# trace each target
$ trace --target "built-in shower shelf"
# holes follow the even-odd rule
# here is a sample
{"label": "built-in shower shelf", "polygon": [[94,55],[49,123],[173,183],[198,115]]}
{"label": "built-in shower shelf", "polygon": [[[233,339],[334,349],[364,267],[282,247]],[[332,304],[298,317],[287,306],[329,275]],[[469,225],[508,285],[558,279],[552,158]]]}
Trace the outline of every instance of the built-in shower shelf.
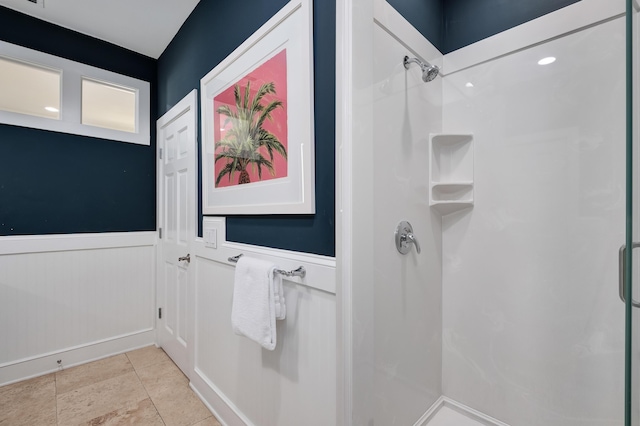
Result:
{"label": "built-in shower shelf", "polygon": [[429,203],[432,207],[443,215],[472,207],[474,202],[474,183],[473,179],[474,171],[474,158],[473,135],[467,134],[431,134],[429,139],[430,165]]}
{"label": "built-in shower shelf", "polygon": [[460,198],[471,197],[473,189],[473,182],[467,182],[462,182],[440,183],[441,182],[432,183],[431,187],[434,200],[445,201],[453,198],[455,200]]}
{"label": "built-in shower shelf", "polygon": [[447,202],[438,202],[430,205],[433,208],[443,216],[455,212],[473,207],[473,201],[449,201]]}

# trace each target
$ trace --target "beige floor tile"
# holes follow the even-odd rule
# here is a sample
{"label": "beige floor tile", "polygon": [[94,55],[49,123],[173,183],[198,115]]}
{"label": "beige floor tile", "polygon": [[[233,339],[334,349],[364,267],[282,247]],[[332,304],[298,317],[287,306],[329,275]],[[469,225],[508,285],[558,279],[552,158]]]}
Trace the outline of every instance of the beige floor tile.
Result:
{"label": "beige floor tile", "polygon": [[157,396],[166,391],[170,391],[175,388],[184,388],[188,387],[188,379],[170,359],[168,359],[157,364],[151,365],[137,370],[138,376],[150,396]]}
{"label": "beige floor tile", "polygon": [[221,423],[213,416],[199,422],[192,426],[221,426]]}
{"label": "beige floor tile", "polygon": [[133,365],[136,370],[170,359],[163,350],[152,345],[147,347],[125,353]]}
{"label": "beige floor tile", "polygon": [[134,372],[133,367],[126,355],[122,354],[64,370],[56,373],[56,386],[58,395],[64,393],[92,384],[122,375],[127,373]]}
{"label": "beige floor tile", "polygon": [[56,425],[56,411],[55,378],[53,374],[47,375],[10,385],[0,387],[0,425],[5,426],[19,426],[26,425],[30,426],[34,425],[43,426]]}
{"label": "beige floor tile", "polygon": [[150,396],[160,415],[167,426],[189,426],[206,419],[213,415],[189,387],[180,387],[171,389],[167,387],[154,395],[150,391]]}
{"label": "beige floor tile", "polygon": [[85,424],[88,426],[123,426],[127,425],[146,426],[165,426],[157,411],[150,399],[146,399],[136,404],[131,404],[124,408],[114,411],[93,419]]}
{"label": "beige floor tile", "polygon": [[222,426],[189,387],[187,378],[163,351],[152,346],[63,371],[12,385],[0,387],[0,426],[70,426],[77,425],[96,426],[100,425],[115,426],[133,425],[150,426]]}
{"label": "beige floor tile", "polygon": [[126,407],[131,404],[138,403],[149,397],[134,371],[111,379],[106,380],[58,395],[57,402],[58,424],[67,426],[83,424],[95,418]]}
{"label": "beige floor tile", "polygon": [[171,360],[168,359],[162,362],[137,370],[138,375],[163,420],[167,426],[183,426],[192,425],[211,416],[211,413],[195,394],[188,385],[188,379]]}

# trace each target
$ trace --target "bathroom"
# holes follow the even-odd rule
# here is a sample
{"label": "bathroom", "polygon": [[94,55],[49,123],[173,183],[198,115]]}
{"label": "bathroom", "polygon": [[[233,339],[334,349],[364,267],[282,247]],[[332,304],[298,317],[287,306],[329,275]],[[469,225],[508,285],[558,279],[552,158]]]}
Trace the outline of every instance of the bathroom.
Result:
{"label": "bathroom", "polygon": [[[209,409],[226,425],[418,425],[603,426],[640,424],[636,394],[625,392],[625,326],[637,315],[619,299],[620,268],[630,273],[631,253],[618,250],[633,239],[627,233],[628,176],[625,169],[628,122],[638,123],[638,107],[626,118],[626,7],[625,0],[549,0],[530,7],[494,0],[479,2],[450,1],[368,0],[274,2],[254,0],[241,5],[199,2],[165,51],[144,56],[0,7],[0,40],[134,77],[151,84],[150,142],[147,146],[1,124],[0,139],[8,148],[0,166],[0,327],[0,386],[159,342],[161,289],[156,288],[159,258],[156,121],[200,85],[202,78],[283,9],[298,3],[313,9],[313,98],[315,153],[315,213],[311,215],[202,216],[202,178],[197,175],[189,281],[185,289],[185,339],[188,344],[183,370]],[[230,331],[234,267],[227,259],[240,253],[270,259],[288,270],[304,265],[307,277],[284,280],[288,319],[279,324],[276,350],[269,352]],[[205,240],[215,230],[217,249]],[[411,230],[396,229],[403,220],[411,224]],[[233,21],[244,8],[243,26]]]}

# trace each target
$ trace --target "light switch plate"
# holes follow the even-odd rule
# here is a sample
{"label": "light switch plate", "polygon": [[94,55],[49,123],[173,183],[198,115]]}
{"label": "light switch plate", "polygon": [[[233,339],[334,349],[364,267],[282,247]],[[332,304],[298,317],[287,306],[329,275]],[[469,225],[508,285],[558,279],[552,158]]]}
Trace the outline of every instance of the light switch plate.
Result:
{"label": "light switch plate", "polygon": [[217,247],[217,230],[215,229],[205,229],[204,232],[204,237],[205,247],[213,248],[216,249]]}

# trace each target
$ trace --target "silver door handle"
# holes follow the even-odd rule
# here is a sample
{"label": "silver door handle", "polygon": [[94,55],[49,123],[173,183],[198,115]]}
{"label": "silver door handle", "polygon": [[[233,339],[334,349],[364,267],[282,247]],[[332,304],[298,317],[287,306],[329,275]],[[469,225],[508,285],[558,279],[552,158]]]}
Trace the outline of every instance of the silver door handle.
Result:
{"label": "silver door handle", "polygon": [[[626,285],[625,287],[626,255],[626,245],[623,244],[619,250],[619,295],[621,300],[626,303],[625,295]],[[632,299],[632,306],[640,309],[640,303]],[[632,242],[632,250],[636,248],[640,247],[640,242]]]}
{"label": "silver door handle", "polygon": [[181,261],[187,261],[185,262],[190,263],[190,254],[185,255],[187,256],[179,257],[178,259],[179,263]]}

